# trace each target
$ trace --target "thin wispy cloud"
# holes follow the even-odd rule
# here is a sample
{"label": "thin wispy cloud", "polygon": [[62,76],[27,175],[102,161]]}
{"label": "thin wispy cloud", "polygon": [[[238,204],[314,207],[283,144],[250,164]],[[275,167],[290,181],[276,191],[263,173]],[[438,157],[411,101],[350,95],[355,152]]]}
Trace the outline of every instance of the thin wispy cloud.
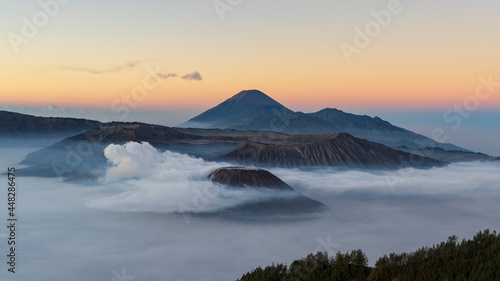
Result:
{"label": "thin wispy cloud", "polygon": [[138,60],[134,60],[136,61],[130,61],[125,63],[121,65],[114,66],[106,69],[95,69],[87,67],[75,66],[64,66],[60,68],[62,69],[72,71],[87,72],[85,73],[95,74],[99,74],[116,73],[132,69],[139,65],[139,64],[143,62],[144,61]]}
{"label": "thin wispy cloud", "polygon": [[195,71],[196,72],[191,73],[181,76],[181,79],[188,80],[202,81],[203,79],[200,73]]}
{"label": "thin wispy cloud", "polygon": [[166,79],[175,77],[179,76],[175,73],[164,73],[160,72],[156,74],[159,78]]}
{"label": "thin wispy cloud", "polygon": [[[83,72],[93,74],[99,74],[118,73],[123,71],[130,70],[136,67],[144,61],[141,60],[136,60],[134,61],[130,61],[126,63],[105,69],[96,69],[88,67],[76,66],[64,66],[60,67],[61,69],[71,71]],[[181,79],[190,81],[191,80],[198,81],[202,81],[203,79],[202,75],[196,71],[195,72],[186,74],[180,77]],[[158,72],[156,74],[158,78],[165,79],[178,77],[178,73],[172,73]]]}

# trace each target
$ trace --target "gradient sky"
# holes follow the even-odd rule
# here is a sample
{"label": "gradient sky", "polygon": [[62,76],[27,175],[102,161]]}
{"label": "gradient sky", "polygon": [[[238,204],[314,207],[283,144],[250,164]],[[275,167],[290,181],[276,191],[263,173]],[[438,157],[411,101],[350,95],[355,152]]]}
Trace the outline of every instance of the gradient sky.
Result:
{"label": "gradient sky", "polygon": [[[462,100],[475,91],[478,76],[492,74],[500,78],[499,1],[401,1],[402,13],[393,16],[391,23],[348,63],[339,47],[342,42],[354,44],[355,26],[362,28],[373,19],[370,12],[385,9],[390,1],[259,1],[243,1],[220,20],[212,1],[175,1],[133,0],[121,1],[73,0],[61,7],[27,44],[20,45],[18,55],[14,52],[7,34],[12,32],[22,36],[23,16],[32,21],[33,15],[42,10],[37,1],[3,1],[0,5],[1,56],[0,75],[0,105],[41,105],[109,107],[111,102],[141,83],[146,67],[159,65],[162,72],[184,74],[199,71],[204,81],[187,81],[180,79],[167,79],[141,103],[141,108],[205,108],[244,89],[260,89],[291,108],[310,109],[329,106],[390,107],[444,107]],[[500,105],[500,94],[484,102],[483,106],[492,107]],[[105,72],[134,61],[140,61],[136,66],[119,71]],[[104,73],[90,73],[85,70]]]}
{"label": "gradient sky", "polygon": [[[162,74],[174,73],[179,76],[163,79],[159,87],[149,91],[146,98],[138,103],[134,110],[163,110],[200,112],[213,106],[244,89],[259,89],[293,110],[310,111],[333,107],[361,112],[381,112],[389,110],[433,111],[442,112],[473,97],[478,83],[478,77],[492,75],[494,81],[500,81],[500,42],[499,29],[500,0],[467,1],[463,0],[421,1],[400,0],[401,12],[393,15],[390,22],[348,62],[340,47],[343,42],[354,46],[355,27],[362,28],[375,19],[371,12],[385,10],[391,1],[367,0],[345,1],[318,0],[244,1],[219,17],[213,1],[107,0],[73,0],[59,6],[59,11],[15,52],[11,42],[12,34],[23,36],[24,17],[33,22],[33,16],[44,12],[37,0],[18,1],[1,1],[0,6],[0,106],[44,106],[54,104],[60,107],[110,109],[112,105],[122,104],[122,96],[130,94],[148,74],[147,68],[158,68]],[[478,103],[477,111],[496,111],[500,106],[500,89]],[[204,80],[186,80],[179,77],[198,71]],[[41,0],[44,4],[56,0]]]}

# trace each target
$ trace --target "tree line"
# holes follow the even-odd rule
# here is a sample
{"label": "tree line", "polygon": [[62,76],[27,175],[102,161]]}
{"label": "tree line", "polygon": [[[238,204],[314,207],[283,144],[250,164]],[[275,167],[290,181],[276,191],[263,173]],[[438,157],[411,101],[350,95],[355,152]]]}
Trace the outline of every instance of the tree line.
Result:
{"label": "tree line", "polygon": [[441,280],[454,281],[500,281],[500,236],[494,231],[485,230],[477,233],[472,239],[459,241],[456,236],[449,237],[447,241],[428,247],[423,247],[414,252],[408,253],[393,253],[380,257],[376,262],[374,267],[369,267],[367,255],[361,249],[345,253],[338,252],[330,257],[327,252],[317,252],[302,259],[293,261],[290,265],[282,264],[273,264],[264,268],[259,267],[243,275],[238,281],[322,281],[326,280],[339,281],[435,281]]}

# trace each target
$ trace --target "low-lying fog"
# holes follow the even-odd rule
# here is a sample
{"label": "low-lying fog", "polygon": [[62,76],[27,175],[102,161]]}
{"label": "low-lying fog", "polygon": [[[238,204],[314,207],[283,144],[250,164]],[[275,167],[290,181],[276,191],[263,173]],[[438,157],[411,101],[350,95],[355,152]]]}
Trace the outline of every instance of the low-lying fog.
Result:
{"label": "low-lying fog", "polygon": [[[372,265],[383,253],[408,251],[445,240],[452,234],[465,239],[486,228],[500,230],[498,215],[500,163],[479,163],[453,164],[446,167],[429,170],[406,169],[394,172],[337,171],[333,169],[310,171],[271,169],[274,174],[305,195],[329,206],[331,211],[309,219],[289,220],[237,220],[210,216],[176,215],[180,203],[185,210],[202,214],[221,207],[234,206],[242,201],[237,195],[203,179],[214,169],[227,165],[209,162],[170,152],[160,153],[146,144],[129,144],[125,146],[111,146],[106,149],[106,157],[115,164],[96,186],[83,186],[52,179],[30,178],[17,174],[18,193],[17,266],[15,275],[8,272],[6,263],[7,239],[6,227],[0,228],[0,280],[190,280],[234,280],[253,268],[274,263],[288,263],[316,251],[343,252],[361,248],[366,252]],[[26,154],[38,148],[19,143],[0,146],[0,166],[4,170],[19,163]],[[0,203],[0,217],[7,217],[6,187]]]}

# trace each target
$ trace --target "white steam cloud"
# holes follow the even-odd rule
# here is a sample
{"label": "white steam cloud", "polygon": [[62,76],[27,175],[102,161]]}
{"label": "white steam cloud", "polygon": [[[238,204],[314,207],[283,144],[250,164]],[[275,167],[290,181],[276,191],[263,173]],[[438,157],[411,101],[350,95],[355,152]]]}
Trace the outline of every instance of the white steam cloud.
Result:
{"label": "white steam cloud", "polygon": [[124,145],[109,145],[104,151],[105,156],[113,166],[108,169],[105,178],[106,189],[112,189],[119,193],[91,201],[87,206],[105,210],[132,212],[156,212],[160,213],[209,212],[235,206],[265,196],[257,191],[228,189],[207,179],[210,173],[224,164],[209,162],[183,154],[166,151],[161,153],[148,143],[130,142]]}

